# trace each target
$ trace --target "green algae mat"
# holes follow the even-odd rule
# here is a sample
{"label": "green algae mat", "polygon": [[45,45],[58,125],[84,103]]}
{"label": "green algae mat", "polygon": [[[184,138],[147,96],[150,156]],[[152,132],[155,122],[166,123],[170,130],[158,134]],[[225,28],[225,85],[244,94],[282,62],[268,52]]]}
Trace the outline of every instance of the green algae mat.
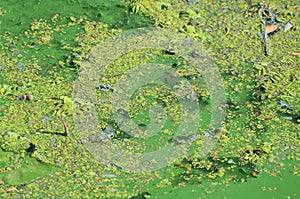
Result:
{"label": "green algae mat", "polygon": [[0,198],[160,198],[164,199],[179,198],[299,198],[299,170],[300,100],[299,33],[300,9],[298,1],[257,1],[147,0],[64,0],[60,1],[40,0],[1,0],[0,6]]}

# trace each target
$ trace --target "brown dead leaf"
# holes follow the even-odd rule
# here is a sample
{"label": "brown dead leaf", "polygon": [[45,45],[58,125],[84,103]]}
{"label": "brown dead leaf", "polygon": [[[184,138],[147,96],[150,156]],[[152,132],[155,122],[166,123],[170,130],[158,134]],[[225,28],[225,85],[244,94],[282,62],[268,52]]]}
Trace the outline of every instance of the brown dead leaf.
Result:
{"label": "brown dead leaf", "polygon": [[292,55],[299,56],[300,56],[300,52],[292,52]]}
{"label": "brown dead leaf", "polygon": [[17,191],[18,190],[14,187],[11,187],[7,189],[6,192],[8,193],[13,191]]}
{"label": "brown dead leaf", "polygon": [[280,26],[281,25],[267,25],[266,28],[266,33],[268,34],[278,30]]}
{"label": "brown dead leaf", "polygon": [[260,175],[256,172],[252,172],[252,176],[254,177],[258,177]]}

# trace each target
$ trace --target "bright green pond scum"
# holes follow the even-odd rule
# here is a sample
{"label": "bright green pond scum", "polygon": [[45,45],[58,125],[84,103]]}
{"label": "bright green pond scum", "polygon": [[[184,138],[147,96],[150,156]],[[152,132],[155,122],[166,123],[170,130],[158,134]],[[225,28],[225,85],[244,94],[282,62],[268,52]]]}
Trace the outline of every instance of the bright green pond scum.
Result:
{"label": "bright green pond scum", "polygon": [[[133,198],[137,199],[154,198],[171,199],[192,198],[299,198],[299,166],[300,104],[299,32],[300,10],[298,1],[260,1],[154,0],[57,0],[0,0],[0,198]],[[149,111],[153,105],[160,105],[167,112],[163,127],[150,139],[139,139],[121,130],[112,113],[113,89],[107,89],[107,85],[114,86],[131,68],[144,64],[163,64],[169,66],[190,84],[194,92],[190,96],[197,99],[199,107],[200,123],[194,138],[190,138],[192,143],[186,154],[162,169],[145,173],[129,173],[117,165],[98,161],[87,149],[80,137],[74,123],[72,110],[77,101],[72,97],[75,80],[85,68],[89,53],[96,46],[100,46],[105,40],[129,30],[143,27],[155,27],[185,34],[197,41],[213,60],[221,75],[226,93],[226,117],[221,128],[215,130],[218,136],[218,142],[204,158],[199,158],[199,152],[205,141],[201,135],[210,136],[209,127],[213,105],[210,96],[211,92],[203,79],[203,75],[171,49],[144,49],[132,51],[113,61],[100,76],[98,89],[95,84],[95,111],[98,121],[99,137],[109,143],[117,143],[127,151],[144,153],[159,150],[172,141],[182,120],[180,113],[180,104],[173,90],[152,83],[137,89],[130,98],[129,115],[133,122],[143,129],[152,122]],[[109,53],[114,53],[117,49],[108,49]],[[87,104],[84,110],[91,110]]]}

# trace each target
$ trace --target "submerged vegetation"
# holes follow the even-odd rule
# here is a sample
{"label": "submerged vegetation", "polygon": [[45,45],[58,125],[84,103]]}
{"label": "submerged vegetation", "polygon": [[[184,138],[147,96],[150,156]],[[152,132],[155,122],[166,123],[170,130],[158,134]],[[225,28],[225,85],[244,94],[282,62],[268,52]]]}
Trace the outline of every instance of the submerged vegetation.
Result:
{"label": "submerged vegetation", "polygon": [[[226,185],[245,182],[252,178],[259,178],[262,173],[272,176],[280,176],[283,170],[299,176],[300,89],[299,50],[299,6],[297,2],[269,1],[269,3],[224,1],[156,0],[93,1],[87,0],[67,0],[62,3],[54,3],[50,1],[21,0],[17,6],[6,0],[0,2],[0,48],[0,192],[0,198],[48,198],[52,197],[79,198],[89,197],[102,198],[154,198],[159,194],[166,198],[165,190],[171,191],[194,185],[205,191],[198,192],[199,199],[214,191],[213,185]],[[75,79],[79,74],[92,48],[102,43],[106,39],[130,29],[150,26],[159,27],[186,34],[198,41],[214,60],[222,76],[226,90],[227,100],[226,106],[227,114],[222,128],[216,130],[220,138],[216,146],[203,158],[199,158],[199,150],[204,140],[194,138],[188,154],[167,167],[152,173],[131,174],[125,172],[115,164],[102,165],[86,149],[77,133],[72,116],[74,101],[72,94]],[[146,49],[136,52],[131,52],[114,61],[99,78],[99,84],[95,85],[96,111],[99,121],[99,139],[118,144],[127,150],[137,152],[154,151],[171,142],[180,123],[179,108],[176,96],[166,88],[150,85],[138,89],[131,98],[130,116],[141,128],[148,125],[151,119],[148,115],[150,107],[156,104],[162,105],[168,113],[165,124],[157,135],[148,140],[140,140],[127,134],[118,127],[111,113],[113,86],[132,67],[144,63],[161,63],[171,65],[180,75],[188,80],[195,92],[190,98],[197,99],[200,107],[201,123],[198,134],[211,135],[206,131],[210,120],[211,103],[210,93],[198,72],[174,52],[168,50]],[[32,9],[36,10],[35,15],[30,15]],[[20,7],[24,10],[24,15],[19,11]]]}

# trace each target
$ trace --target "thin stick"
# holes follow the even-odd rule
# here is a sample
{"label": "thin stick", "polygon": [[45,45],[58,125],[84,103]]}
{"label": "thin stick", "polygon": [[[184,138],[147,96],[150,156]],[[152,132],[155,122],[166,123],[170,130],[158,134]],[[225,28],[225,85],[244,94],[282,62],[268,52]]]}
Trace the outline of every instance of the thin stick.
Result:
{"label": "thin stick", "polygon": [[59,118],[63,124],[64,126],[65,131],[65,135],[67,135],[69,132],[68,127],[65,121],[64,122],[64,118],[61,116],[59,116]]}
{"label": "thin stick", "polygon": [[262,20],[262,25],[261,26],[263,34],[264,42],[264,53],[265,55],[269,55],[269,49],[267,41],[268,36],[266,30],[265,22],[263,21]]}

